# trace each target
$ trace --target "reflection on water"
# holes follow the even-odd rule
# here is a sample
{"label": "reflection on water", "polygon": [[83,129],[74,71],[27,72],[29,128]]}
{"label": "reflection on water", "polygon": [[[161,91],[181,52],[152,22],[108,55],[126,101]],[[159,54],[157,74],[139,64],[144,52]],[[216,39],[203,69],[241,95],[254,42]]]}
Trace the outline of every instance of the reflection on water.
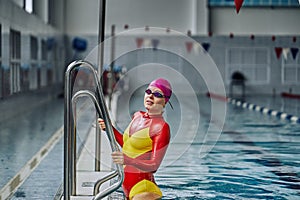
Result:
{"label": "reflection on water", "polygon": [[[254,199],[299,199],[300,192],[300,129],[298,124],[294,124],[245,109],[239,109],[229,106],[225,126],[223,131],[218,141],[211,151],[203,158],[200,157],[200,149],[210,141],[203,142],[201,137],[196,137],[194,142],[184,154],[170,165],[162,167],[156,174],[156,180],[164,194],[164,199]],[[198,132],[201,134],[209,122],[205,117],[210,115],[203,109],[201,115],[201,120]],[[176,148],[180,150],[182,144],[172,144]],[[167,159],[172,159],[172,152],[169,152]],[[205,106],[205,99],[203,99],[201,104]]]}

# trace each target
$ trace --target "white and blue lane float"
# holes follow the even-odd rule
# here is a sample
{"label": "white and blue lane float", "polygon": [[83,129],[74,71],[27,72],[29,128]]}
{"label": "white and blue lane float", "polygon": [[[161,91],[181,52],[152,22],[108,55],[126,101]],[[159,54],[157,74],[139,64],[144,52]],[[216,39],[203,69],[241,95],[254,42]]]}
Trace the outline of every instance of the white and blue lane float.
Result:
{"label": "white and blue lane float", "polygon": [[238,107],[242,107],[242,108],[251,110],[262,113],[263,114],[279,118],[285,120],[295,123],[299,123],[300,125],[300,118],[294,115],[293,115],[283,112],[267,108],[268,107],[265,107],[250,103],[244,101],[231,98],[222,96],[217,94],[209,93],[207,93],[207,96],[212,98],[227,102]]}

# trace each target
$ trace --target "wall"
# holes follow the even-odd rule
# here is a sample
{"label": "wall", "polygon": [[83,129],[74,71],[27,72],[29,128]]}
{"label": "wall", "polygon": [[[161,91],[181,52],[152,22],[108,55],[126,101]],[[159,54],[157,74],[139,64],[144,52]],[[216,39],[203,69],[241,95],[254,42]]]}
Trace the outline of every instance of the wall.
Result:
{"label": "wall", "polygon": [[206,35],[209,31],[209,10],[207,6],[207,1],[205,0],[202,1],[196,0],[196,20],[196,31],[195,35]]}
{"label": "wall", "polygon": [[[2,29],[1,38],[2,36],[2,46],[1,44],[2,51],[1,70],[4,70],[8,74],[16,73],[17,80],[12,80],[10,75],[9,77],[10,81],[10,85],[23,83],[19,80],[25,79],[26,81],[31,81],[35,82],[39,75],[37,74],[36,69],[32,69],[32,61],[30,57],[30,36],[35,36],[38,40],[38,59],[35,61],[41,72],[40,76],[41,80],[41,87],[44,86],[62,82],[62,75],[65,63],[64,62],[64,40],[62,32],[58,29],[46,23],[44,18],[41,18],[37,15],[28,13],[21,8],[20,5],[15,4],[11,1],[4,0],[0,0],[0,21]],[[10,51],[11,51],[10,42],[10,30],[15,30],[21,33],[20,43],[21,51],[20,65],[20,69],[15,70],[11,68]],[[44,41],[48,44],[51,39],[53,39],[52,47],[47,46],[47,56],[46,60],[42,60],[42,41]],[[29,83],[29,89],[27,85],[25,90],[32,89],[37,89],[38,87],[34,84]],[[28,79],[32,78],[31,73],[35,73],[33,80],[27,80]],[[12,91],[15,92],[22,92],[22,89],[19,91]],[[19,88],[23,88],[21,84]]]}
{"label": "wall", "polygon": [[50,19],[51,25],[52,25],[58,30],[63,33],[65,33],[66,26],[65,28],[66,20],[66,2],[63,0],[52,0],[50,6],[50,11],[51,9],[50,16],[51,16]]}
{"label": "wall", "polygon": [[75,34],[79,35],[86,34],[84,35],[94,34],[98,34],[98,33],[99,3],[98,5],[99,0],[90,0],[86,1],[78,0],[64,0],[66,1],[65,14],[65,33],[68,34]]}
{"label": "wall", "polygon": [[[298,83],[289,81],[286,80],[292,80],[293,74],[286,74],[285,67],[288,63],[292,63],[293,67],[300,66],[300,56],[298,52],[296,59],[292,59],[291,52],[288,52],[286,60],[282,52],[278,59],[275,50],[276,47],[287,48],[299,48],[300,37],[288,36],[277,36],[274,41],[271,36],[256,36],[252,39],[248,36],[236,36],[232,37],[226,36],[220,36],[204,37],[197,36],[193,38],[200,43],[206,42],[210,44],[209,54],[217,65],[226,86],[227,93],[229,93],[229,86],[231,79],[232,69],[240,69],[245,70],[243,72],[247,79],[246,84],[246,94],[273,94],[277,95],[283,92],[288,92],[291,90],[295,93],[300,93],[299,80],[298,78]],[[229,51],[233,49],[236,54],[230,56]],[[249,54],[242,54],[243,51]],[[254,56],[258,54],[258,58]],[[267,69],[265,71],[260,69]]]}
{"label": "wall", "polygon": [[300,8],[271,8],[267,7],[263,8],[256,8],[242,7],[239,13],[240,14],[236,14],[234,7],[229,7],[221,8],[217,7],[210,10],[210,15],[211,31],[216,35],[227,35],[231,32],[237,35],[248,35],[252,34],[267,35],[299,35],[300,31],[299,21],[300,17]]}
{"label": "wall", "polygon": [[[218,67],[221,73],[227,87],[229,83],[228,76],[227,52],[231,47],[252,48],[259,47],[267,49],[270,69],[267,83],[254,83],[253,81],[248,83],[248,93],[273,93],[273,88],[276,88],[276,93],[289,90],[291,87],[295,92],[300,84],[284,84],[281,82],[283,61],[277,59],[274,53],[274,47],[278,46],[287,47],[299,47],[299,40],[300,26],[296,25],[300,14],[299,9],[295,8],[291,9],[283,8],[252,8],[242,7],[239,14],[236,14],[234,7],[219,8],[221,7],[207,8],[206,0],[121,0],[107,0],[106,29],[106,36],[109,37],[112,24],[115,24],[117,33],[125,32],[124,25],[129,24],[129,30],[147,25],[157,27],[169,28],[186,34],[187,30],[192,30],[192,37],[200,43],[205,42],[209,42],[211,46],[209,53]],[[9,1],[0,0],[0,17],[3,35],[2,46],[3,58],[2,63],[7,66],[9,57],[7,49],[9,43],[9,39],[5,37],[10,28],[21,30],[22,34],[26,34],[24,45],[28,42],[29,34],[37,35],[41,39],[46,39],[49,35],[54,36],[58,35],[60,47],[58,47],[60,52],[64,52],[64,48],[68,49],[65,57],[63,53],[57,53],[56,59],[64,60],[68,63],[74,59],[85,58],[92,49],[97,46],[99,0],[90,0],[86,1],[78,0],[55,0],[53,6],[55,11],[51,22],[57,27],[55,28],[46,24],[34,15],[30,15]],[[72,38],[80,36],[88,41],[88,49],[84,52],[76,53],[72,48]],[[193,75],[193,71],[190,71],[183,61],[176,66],[184,73]],[[135,59],[136,55],[129,57],[129,65],[134,66],[140,64]],[[197,86],[197,76],[192,79],[192,85]],[[256,39],[253,41],[249,39],[250,34],[254,34]],[[272,34],[276,36],[276,41],[270,40]],[[295,34],[297,42],[290,42]],[[231,32],[235,34],[233,39],[228,37]],[[206,36],[209,31],[213,33],[212,37]],[[172,55],[169,59],[170,63],[174,62]],[[199,92],[205,92],[205,88],[200,88]],[[65,33],[67,37],[63,38],[62,33]],[[24,51],[30,47],[25,46]],[[59,66],[63,68],[61,62]]]}
{"label": "wall", "polygon": [[[106,0],[106,34],[110,34],[111,25],[116,25],[116,32],[124,31],[124,25],[128,24],[130,29],[148,26],[167,28],[168,27],[179,32],[186,33],[190,29],[193,35],[206,35],[210,31],[217,35],[227,35],[232,32],[238,35],[252,34],[267,35],[273,34],[280,35],[300,34],[300,26],[297,26],[300,15],[300,7],[296,8],[265,7],[261,8],[255,7],[242,7],[238,15],[233,7],[207,7],[207,0],[122,0]],[[98,20],[99,0],[90,0],[86,1],[76,0],[66,0],[66,32],[69,34],[98,34]]]}
{"label": "wall", "polygon": [[107,24],[109,28],[111,24],[116,24],[117,27],[123,28],[124,25],[127,24],[132,28],[139,28],[147,26],[159,27],[166,28],[168,27],[174,30],[185,33],[189,30],[195,33],[195,28],[193,28],[195,23],[194,14],[196,8],[194,0],[162,0],[126,0],[121,2],[117,0],[108,1],[107,8]]}
{"label": "wall", "polygon": [[[109,38],[112,23],[116,25],[116,29],[117,35],[125,30],[124,25],[129,24],[129,31],[146,25],[165,28],[169,27],[186,35],[186,30],[192,30],[193,38],[200,43],[207,42],[211,45],[209,53],[218,67],[224,81],[228,93],[231,71],[233,69],[228,62],[228,53],[232,48],[257,51],[264,48],[265,53],[264,57],[267,67],[262,76],[257,71],[261,70],[255,64],[250,71],[252,74],[245,72],[248,79],[246,93],[251,94],[278,94],[289,91],[290,89],[294,92],[299,92],[299,83],[284,83],[282,77],[284,76],[283,72],[283,68],[285,61],[283,58],[277,59],[274,50],[275,47],[299,47],[299,40],[300,26],[296,25],[300,15],[299,8],[255,8],[243,7],[237,15],[234,7],[227,7],[223,8],[219,7],[207,8],[206,1],[196,1],[192,0],[188,1],[170,0],[159,1],[135,0],[109,0],[107,4],[106,34]],[[79,35],[87,39],[89,45],[88,50],[79,56],[84,57],[97,45],[98,19],[95,14],[98,1],[91,1],[86,5],[69,0],[68,3],[79,4],[67,6],[70,12],[72,6],[77,13],[83,8],[87,9],[93,6],[91,2],[94,2],[94,8],[88,10],[93,11],[85,15],[87,20],[77,18],[67,25],[69,34],[69,44],[73,38]],[[186,62],[182,62],[172,66],[188,76],[193,87],[198,88],[198,92],[203,93],[207,90],[203,84],[203,79],[199,81],[199,77],[195,76],[194,72]],[[122,61],[130,68],[140,65],[140,61],[136,60],[140,53],[134,52]],[[157,56],[151,53],[145,59],[151,62],[151,59],[156,59]],[[177,58],[170,56],[167,60],[172,63],[176,62]],[[68,21],[75,17],[74,13],[69,13]],[[249,39],[251,34],[256,38],[253,40]],[[212,31],[212,37],[209,37],[207,33]],[[272,41],[272,35],[276,36],[276,40]],[[185,51],[185,46],[177,46]],[[228,37],[230,33],[234,34],[233,38]],[[109,58],[110,48],[106,52]],[[295,61],[296,65],[299,66],[299,61]],[[296,41],[291,41],[295,35]],[[289,56],[290,62],[294,62]]]}
{"label": "wall", "polygon": [[[197,31],[195,25],[196,25],[195,16],[196,2],[195,0],[151,0],[107,0],[106,3],[106,33],[110,35],[111,25],[115,24],[117,28],[116,32],[124,31],[124,25],[128,24],[130,29],[148,26],[167,28],[168,27],[174,30],[185,33],[190,29],[194,34]],[[85,34],[94,34],[98,33],[98,20],[99,0],[91,0],[87,1],[75,0],[66,0],[66,16],[67,20],[66,25],[66,32],[69,34],[76,33],[80,35]]]}

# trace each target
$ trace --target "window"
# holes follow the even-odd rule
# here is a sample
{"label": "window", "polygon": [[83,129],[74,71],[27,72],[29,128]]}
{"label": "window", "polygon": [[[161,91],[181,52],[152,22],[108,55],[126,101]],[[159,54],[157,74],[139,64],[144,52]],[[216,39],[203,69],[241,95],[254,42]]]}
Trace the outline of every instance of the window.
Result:
{"label": "window", "polygon": [[11,93],[15,93],[20,91],[20,73],[21,53],[21,32],[14,30],[11,29],[10,32],[10,91]]}
{"label": "window", "polygon": [[[243,2],[243,6],[299,6],[299,4],[298,0],[246,0]],[[208,0],[209,6],[234,6],[234,0]]]}
{"label": "window", "polygon": [[55,4],[54,0],[49,0],[48,3],[48,23],[52,25],[55,25],[55,11],[54,13],[55,9]]}
{"label": "window", "polygon": [[236,47],[227,49],[226,62],[226,80],[229,84],[231,80],[231,76],[236,70],[244,74],[247,80],[247,83],[252,84],[265,84],[269,83],[270,63],[269,53],[267,48],[244,48]]}
{"label": "window", "polygon": [[0,92],[0,98],[2,98],[3,94],[3,89],[4,85],[3,78],[3,74],[2,59],[2,27],[0,23],[0,85],[1,83]]}
{"label": "window", "polygon": [[300,62],[299,55],[297,55],[294,59],[291,54],[290,52],[287,56],[287,58],[283,60],[282,69],[282,83],[285,84],[295,84],[300,83]]}
{"label": "window", "polygon": [[37,60],[38,58],[38,41],[36,37],[32,36],[30,36],[30,56],[31,60]]}
{"label": "window", "polygon": [[27,13],[32,13],[33,11],[33,0],[24,0],[24,7],[25,11],[29,12]]}
{"label": "window", "polygon": [[41,67],[39,69],[39,79],[38,83],[40,87],[46,86],[47,84],[47,44],[46,40],[43,39],[41,42]]}
{"label": "window", "polygon": [[10,93],[10,71],[8,66],[6,66],[2,65],[2,28],[0,23],[0,82],[1,86],[0,91],[0,97],[4,97],[9,95]]}
{"label": "window", "polygon": [[29,74],[29,81],[30,79],[29,85],[29,89],[35,89],[39,88],[38,80],[39,80],[38,60],[38,39],[34,36],[30,36],[30,64],[31,66]]}
{"label": "window", "polygon": [[47,44],[46,40],[42,40],[42,44],[41,42],[42,48],[42,60],[45,61],[47,60]]}
{"label": "window", "polygon": [[0,23],[0,67],[1,65],[2,51],[2,27]]}

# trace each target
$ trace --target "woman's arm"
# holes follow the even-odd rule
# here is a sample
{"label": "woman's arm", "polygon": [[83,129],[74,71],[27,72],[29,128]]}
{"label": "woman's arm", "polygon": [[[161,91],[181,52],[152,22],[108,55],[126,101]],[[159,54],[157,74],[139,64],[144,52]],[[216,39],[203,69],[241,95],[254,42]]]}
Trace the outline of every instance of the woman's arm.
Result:
{"label": "woman's arm", "polygon": [[113,129],[114,134],[117,142],[122,148],[123,146],[123,134],[122,134],[114,127],[112,127]]}
{"label": "woman's arm", "polygon": [[[121,147],[123,147],[123,136],[116,128],[112,126],[115,138],[116,138],[116,140]],[[105,131],[106,128],[105,123],[103,119],[99,118],[98,121],[99,126],[101,129],[101,130]]]}

